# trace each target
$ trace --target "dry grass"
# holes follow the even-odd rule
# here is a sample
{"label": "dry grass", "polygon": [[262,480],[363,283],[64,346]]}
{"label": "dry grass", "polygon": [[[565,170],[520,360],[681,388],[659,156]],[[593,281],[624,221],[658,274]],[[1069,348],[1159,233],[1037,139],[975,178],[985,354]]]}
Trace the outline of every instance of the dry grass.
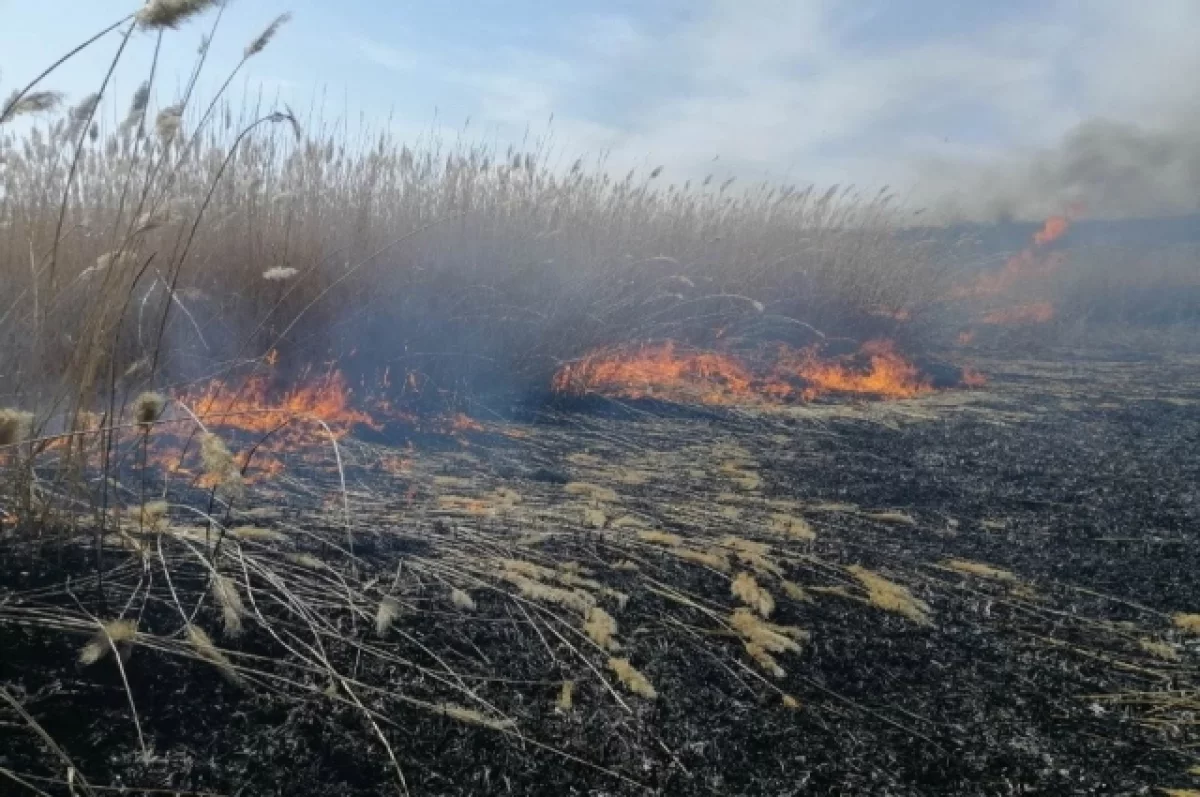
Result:
{"label": "dry grass", "polygon": [[626,687],[635,694],[651,700],[657,698],[657,692],[649,680],[626,659],[618,658],[609,658],[607,663],[609,668]]}
{"label": "dry grass", "polygon": [[82,665],[87,666],[94,664],[104,658],[114,646],[129,642],[135,638],[137,631],[137,624],[130,620],[115,620],[103,624],[94,637],[84,646],[79,655],[79,660]]}
{"label": "dry grass", "polygon": [[948,559],[942,563],[945,567],[958,572],[998,581],[1015,582],[1017,577],[1011,572],[982,563],[960,559]]}
{"label": "dry grass", "polygon": [[878,608],[903,616],[920,625],[932,625],[930,614],[931,610],[928,604],[913,596],[907,588],[858,565],[850,566],[849,571],[868,592],[868,600]]}
{"label": "dry grass", "polygon": [[775,601],[768,591],[759,585],[752,574],[745,572],[739,572],[731,582],[731,593],[760,614],[764,618],[769,617],[775,608]]}
{"label": "dry grass", "polygon": [[1200,634],[1200,614],[1196,613],[1177,613],[1172,616],[1172,622],[1175,627],[1187,633],[1194,634]]}

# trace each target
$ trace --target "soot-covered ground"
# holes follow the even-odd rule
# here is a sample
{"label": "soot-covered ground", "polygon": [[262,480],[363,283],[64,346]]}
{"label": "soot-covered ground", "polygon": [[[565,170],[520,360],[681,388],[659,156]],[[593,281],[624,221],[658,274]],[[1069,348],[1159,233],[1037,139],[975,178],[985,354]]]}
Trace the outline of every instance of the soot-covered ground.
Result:
{"label": "soot-covered ground", "polygon": [[[988,361],[989,387],[902,402],[816,405],[779,412],[666,412],[643,406],[559,407],[530,422],[492,424],[437,449],[348,443],[346,473],[360,561],[352,567],[321,547],[288,542],[323,558],[325,594],[294,573],[308,610],[282,599],[248,566],[246,584],[259,583],[257,614],[240,637],[218,640],[247,674],[237,686],[169,640],[180,633],[158,573],[137,555],[112,553],[105,606],[100,606],[85,547],[5,544],[0,573],[0,684],[29,717],[0,704],[0,767],[28,785],[0,776],[0,794],[67,794],[68,761],[93,784],[231,795],[521,794],[862,795],[1152,794],[1163,788],[1199,788],[1200,637],[1177,625],[1176,614],[1200,612],[1200,372],[1197,360],[1127,361],[1066,356],[1040,362]],[[586,578],[617,621],[620,652],[654,685],[656,699],[631,694],[606,666],[607,654],[570,630],[580,625],[567,609],[516,598],[485,575],[500,552]],[[253,491],[239,516],[293,537],[342,517],[336,473],[309,464]],[[776,652],[781,678],[763,672],[723,621],[739,603],[729,584],[744,569],[775,597],[771,622],[810,633],[801,650]],[[130,616],[114,595],[135,595],[140,636],[118,670],[111,656],[87,668],[77,662],[88,628],[55,620],[64,613]],[[403,608],[393,630],[380,634],[337,603],[363,604],[386,589]],[[469,693],[505,722],[472,722],[428,708]],[[908,589],[907,610],[872,596],[862,572]],[[184,563],[173,569],[176,590],[204,596],[204,570]],[[336,677],[282,663],[296,647],[325,660]],[[218,632],[220,610],[201,600],[194,621]],[[474,609],[445,599],[451,585],[471,593]],[[336,631],[308,640],[298,617]],[[735,539],[770,546],[740,557]],[[575,684],[570,707],[559,704],[564,680]],[[142,758],[130,700],[151,757]]]}

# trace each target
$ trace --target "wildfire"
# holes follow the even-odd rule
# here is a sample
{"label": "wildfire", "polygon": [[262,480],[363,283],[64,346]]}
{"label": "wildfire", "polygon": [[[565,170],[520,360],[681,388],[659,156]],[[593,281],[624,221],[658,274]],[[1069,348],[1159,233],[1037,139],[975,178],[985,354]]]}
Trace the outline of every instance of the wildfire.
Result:
{"label": "wildfire", "polygon": [[552,388],[556,393],[575,394],[595,393],[622,398],[659,398],[699,402],[707,404],[732,404],[752,395],[753,375],[739,360],[728,355],[710,351],[678,351],[675,342],[668,342],[644,346],[632,351],[614,347],[596,350],[576,363],[563,366],[553,377]]}
{"label": "wildfire", "polygon": [[1049,302],[1037,302],[1028,304],[1004,308],[992,311],[984,315],[981,320],[984,324],[1003,325],[1011,325],[1045,323],[1053,319],[1055,315],[1055,309],[1053,304]]}
{"label": "wildfire", "polygon": [[998,272],[981,274],[971,283],[953,287],[949,298],[960,299],[1002,295],[1008,293],[1019,284],[1049,276],[1057,270],[1064,260],[1060,252],[1046,252],[1041,249],[1062,237],[1070,227],[1071,217],[1066,215],[1057,215],[1049,217],[1034,235],[1031,245],[1009,259]]}
{"label": "wildfire", "polygon": [[592,352],[579,361],[562,367],[552,379],[552,389],[559,394],[578,395],[594,394],[627,399],[649,398],[714,405],[755,404],[777,404],[812,400],[826,394],[862,395],[883,398],[908,398],[928,393],[934,389],[917,367],[902,357],[889,339],[866,342],[855,355],[824,360],[817,347],[800,349],[784,346],[748,362],[733,354],[708,350],[685,350],[672,341],[635,347],[607,347]]}
{"label": "wildfire", "polygon": [[311,378],[303,374],[294,386],[278,391],[273,390],[271,375],[254,375],[239,386],[216,379],[209,381],[196,393],[181,393],[177,398],[192,409],[203,422],[216,426],[260,433],[271,432],[294,422],[307,423],[324,422],[336,437],[343,437],[356,425],[378,426],[371,415],[352,405],[352,393],[340,371],[331,371],[323,377]]}

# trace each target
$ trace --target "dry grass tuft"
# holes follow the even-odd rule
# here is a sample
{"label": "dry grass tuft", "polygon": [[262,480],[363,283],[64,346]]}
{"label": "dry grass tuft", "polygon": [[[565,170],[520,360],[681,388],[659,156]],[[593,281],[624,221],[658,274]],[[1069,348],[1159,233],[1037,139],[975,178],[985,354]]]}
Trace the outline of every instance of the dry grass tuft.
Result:
{"label": "dry grass tuft", "polygon": [[475,602],[467,592],[457,588],[453,588],[450,593],[450,599],[452,604],[459,609],[465,611],[476,611],[476,606]]}
{"label": "dry grass tuft", "polygon": [[130,620],[115,620],[102,624],[101,628],[97,633],[82,649],[79,656],[80,663],[85,666],[89,666],[103,659],[113,647],[111,646],[130,642],[135,638],[137,630],[137,624]]}
{"label": "dry grass tuft", "polygon": [[731,583],[731,593],[760,614],[764,618],[769,617],[775,606],[774,600],[770,593],[759,585],[752,574],[743,571],[738,573]]}
{"label": "dry grass tuft", "polygon": [[1149,654],[1164,661],[1178,661],[1180,657],[1175,647],[1168,643],[1147,638],[1143,638],[1139,640],[1140,647]]}
{"label": "dry grass tuft", "polygon": [[907,588],[886,579],[880,575],[858,565],[849,567],[849,572],[867,589],[869,602],[881,609],[901,615],[920,625],[932,625],[930,614],[931,610],[928,604],[913,596]]}
{"label": "dry grass tuft", "polygon": [[211,589],[213,596],[222,612],[224,632],[227,636],[235,637],[241,634],[243,630],[243,618],[246,612],[241,596],[234,581],[227,576],[218,574],[213,579]]}
{"label": "dry grass tuft", "polygon": [[571,680],[567,680],[562,683],[556,702],[556,707],[559,711],[564,712],[571,710],[573,706],[573,698],[575,686],[575,682]]}
{"label": "dry grass tuft", "polygon": [[670,533],[651,530],[637,532],[637,538],[644,542],[674,547],[683,547],[684,540],[681,535]]}
{"label": "dry grass tuft", "polygon": [[139,507],[137,518],[138,530],[145,533],[160,533],[166,530],[169,512],[169,504],[165,501],[152,501],[144,504]]}
{"label": "dry grass tuft", "polygon": [[475,710],[450,704],[439,704],[438,710],[448,716],[465,723],[476,725],[494,730],[510,730],[516,726],[515,720],[507,719],[494,719]]}
{"label": "dry grass tuft", "polygon": [[916,526],[916,520],[909,514],[897,511],[886,511],[880,512],[865,513],[864,516],[870,519],[886,523],[901,525]]}
{"label": "dry grass tuft", "polygon": [[787,579],[782,579],[781,584],[785,594],[793,600],[809,602],[811,598],[803,587]]}
{"label": "dry grass tuft", "polygon": [[28,439],[31,433],[34,417],[32,413],[13,409],[0,409],[0,446],[12,445]]}
{"label": "dry grass tuft", "polygon": [[239,540],[247,541],[278,542],[284,541],[287,539],[285,535],[277,530],[248,525],[242,525],[229,528],[226,534]]}
{"label": "dry grass tuft", "polygon": [[192,17],[220,4],[221,0],[147,0],[146,4],[136,13],[136,20],[140,26],[147,29],[162,28],[176,28]]}
{"label": "dry grass tuft", "polygon": [[1172,622],[1175,627],[1185,632],[1193,634],[1200,634],[1200,614],[1196,613],[1177,613],[1172,616]]}
{"label": "dry grass tuft", "polygon": [[673,547],[669,549],[669,553],[679,559],[690,562],[707,566],[724,573],[730,572],[731,568],[729,561],[724,552],[719,550],[701,551],[689,548],[679,547]]}
{"label": "dry grass tuft", "polygon": [[222,439],[214,434],[204,433],[201,438],[201,463],[206,480],[228,497],[239,497],[244,491],[244,485],[241,473],[236,464],[233,455],[228,449]]}
{"label": "dry grass tuft", "polygon": [[590,594],[580,589],[569,590],[545,584],[540,581],[515,572],[501,571],[500,577],[517,588],[521,595],[527,599],[541,601],[558,605],[571,609],[586,617],[596,604],[596,599]]}
{"label": "dry grass tuft", "polygon": [[223,652],[217,648],[207,633],[199,627],[189,623],[186,628],[186,635],[189,642],[200,657],[215,665],[226,679],[235,684],[241,684],[241,680],[228,657]]}
{"label": "dry grass tuft", "polygon": [[389,596],[385,596],[380,602],[375,617],[375,623],[376,633],[381,636],[385,635],[395,621],[400,616],[401,610],[400,604],[393,598]]}
{"label": "dry grass tuft", "polygon": [[614,638],[617,633],[617,621],[603,609],[599,607],[592,607],[587,614],[584,626],[585,633],[600,647],[613,652],[619,650],[620,646]]}
{"label": "dry grass tuft", "polygon": [[748,642],[752,642],[767,651],[775,653],[792,652],[801,652],[800,643],[808,640],[811,636],[805,631],[796,627],[778,625],[767,622],[748,609],[740,608],[731,613],[729,623]]}
{"label": "dry grass tuft", "polygon": [[635,694],[652,700],[657,697],[657,693],[650,681],[639,671],[633,667],[627,659],[617,658],[609,658],[607,662],[609,669],[613,671],[626,688]]}
{"label": "dry grass tuft", "polygon": [[762,646],[756,643],[747,641],[744,645],[746,651],[763,670],[777,678],[785,677],[786,673],[771,654],[766,651]]}
{"label": "dry grass tuft", "polygon": [[942,565],[958,572],[998,581],[1013,582],[1018,581],[1014,573],[982,563],[959,559],[948,559],[943,562]]}
{"label": "dry grass tuft", "polygon": [[564,489],[568,494],[583,496],[587,497],[595,501],[608,502],[613,502],[617,501],[618,497],[617,493],[610,488],[586,482],[571,482],[564,485]]}
{"label": "dry grass tuft", "polygon": [[325,562],[313,555],[308,553],[296,553],[286,555],[286,560],[292,563],[305,568],[313,570],[326,570],[328,566]]}
{"label": "dry grass tuft", "polygon": [[802,517],[780,513],[772,515],[769,519],[769,528],[773,533],[805,541],[813,541],[816,537],[816,532],[808,522]]}

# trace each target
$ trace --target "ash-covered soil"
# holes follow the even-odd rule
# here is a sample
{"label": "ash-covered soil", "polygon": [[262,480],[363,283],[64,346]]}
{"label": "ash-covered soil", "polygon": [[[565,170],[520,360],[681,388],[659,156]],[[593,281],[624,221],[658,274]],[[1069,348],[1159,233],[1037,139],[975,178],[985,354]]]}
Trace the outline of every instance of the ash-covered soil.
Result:
{"label": "ash-covered soil", "polygon": [[[524,794],[861,795],[1156,794],[1163,788],[1199,788],[1200,637],[1177,624],[1176,614],[1200,612],[1200,360],[1124,361],[1077,356],[1037,362],[981,361],[989,386],[902,402],[816,405],[782,411],[665,412],[643,405],[559,407],[525,423],[497,422],[434,445],[344,444],[346,501],[335,469],[299,459],[285,476],[258,485],[227,516],[278,533],[272,540],[228,541],[226,570],[245,592],[245,631],[225,636],[196,549],[206,544],[173,510],[173,528],[129,551],[110,544],[102,601],[85,544],[5,541],[0,558],[0,682],[12,699],[0,705],[0,793],[87,794],[64,783],[71,765],[93,785],[230,795]],[[810,634],[797,648],[773,651],[781,676],[755,659],[729,618],[749,600],[730,591],[739,573],[749,573],[775,603],[769,623]],[[586,594],[616,620],[618,652],[589,639],[578,611],[542,594],[526,594],[502,561],[545,567],[537,583]],[[77,661],[93,617],[136,617],[139,629],[120,670],[111,655],[86,668]],[[176,596],[238,667],[238,685],[184,645]],[[655,698],[633,693],[607,665],[609,656],[626,658],[655,689]],[[373,626],[378,604],[392,600],[398,616],[382,633]],[[891,601],[870,588],[871,577],[900,588]],[[349,522],[355,557],[339,553]],[[464,719],[448,706],[470,706],[480,717]],[[569,708],[560,704],[564,681],[574,684]]]}

